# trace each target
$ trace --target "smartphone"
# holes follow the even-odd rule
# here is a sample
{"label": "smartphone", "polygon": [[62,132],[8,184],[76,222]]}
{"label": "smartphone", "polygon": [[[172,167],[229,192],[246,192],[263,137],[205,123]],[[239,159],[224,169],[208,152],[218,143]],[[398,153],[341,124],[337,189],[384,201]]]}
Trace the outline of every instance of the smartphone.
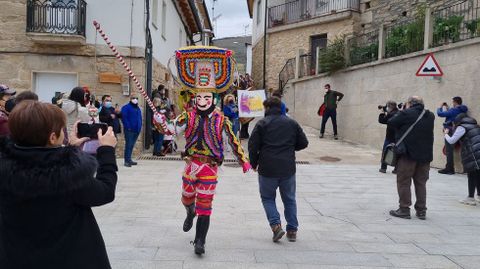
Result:
{"label": "smartphone", "polygon": [[91,139],[98,139],[98,132],[101,128],[103,136],[106,133],[108,129],[108,125],[104,123],[96,123],[92,124],[84,123],[79,123],[77,127],[77,136],[80,138],[87,137]]}

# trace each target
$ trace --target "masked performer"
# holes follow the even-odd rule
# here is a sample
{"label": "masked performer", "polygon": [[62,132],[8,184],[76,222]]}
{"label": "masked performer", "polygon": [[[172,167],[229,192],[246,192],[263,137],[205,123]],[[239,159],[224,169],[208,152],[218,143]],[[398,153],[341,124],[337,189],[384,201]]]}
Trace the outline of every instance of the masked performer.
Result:
{"label": "masked performer", "polygon": [[[186,164],[183,176],[183,183],[182,202],[186,209],[187,215],[182,229],[187,233],[192,227],[195,216],[198,216],[196,226],[196,233],[193,243],[195,253],[200,255],[205,253],[205,243],[210,221],[210,216],[212,212],[212,201],[214,197],[217,181],[217,169],[222,164],[224,157],[223,139],[227,139],[235,156],[245,172],[252,168],[238,140],[233,132],[231,122],[215,108],[217,94],[227,89],[231,85],[233,66],[232,52],[227,50],[214,47],[187,47],[176,52],[176,56],[179,79],[184,88],[195,93],[195,109],[189,112],[185,111],[176,119],[176,134],[184,133],[186,141],[184,160]],[[165,118],[159,115],[154,118],[159,123],[164,124]]]}

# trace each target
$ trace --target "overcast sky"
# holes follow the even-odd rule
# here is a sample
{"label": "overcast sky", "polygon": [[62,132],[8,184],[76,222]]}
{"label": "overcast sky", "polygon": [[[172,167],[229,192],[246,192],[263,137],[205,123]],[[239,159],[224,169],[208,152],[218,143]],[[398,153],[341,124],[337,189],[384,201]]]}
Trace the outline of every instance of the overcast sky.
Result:
{"label": "overcast sky", "polygon": [[242,36],[245,34],[245,30],[244,26],[248,25],[247,31],[247,35],[251,35],[251,20],[249,16],[247,4],[247,0],[215,0],[215,15],[212,14],[212,8],[213,0],[204,0],[207,5],[212,22],[213,24],[213,16],[222,15],[216,20],[215,34],[215,38],[231,37],[236,36]]}

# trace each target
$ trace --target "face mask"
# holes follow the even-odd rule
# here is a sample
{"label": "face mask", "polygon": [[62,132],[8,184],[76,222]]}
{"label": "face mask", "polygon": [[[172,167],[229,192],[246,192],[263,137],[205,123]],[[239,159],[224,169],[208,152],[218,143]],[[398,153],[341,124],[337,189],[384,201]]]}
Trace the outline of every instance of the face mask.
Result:
{"label": "face mask", "polygon": [[130,101],[134,104],[138,104],[138,99],[133,99]]}
{"label": "face mask", "polygon": [[111,108],[112,106],[112,102],[105,102],[104,105],[106,108]]}
{"label": "face mask", "polygon": [[229,103],[230,104],[234,104],[234,100],[230,100]]}

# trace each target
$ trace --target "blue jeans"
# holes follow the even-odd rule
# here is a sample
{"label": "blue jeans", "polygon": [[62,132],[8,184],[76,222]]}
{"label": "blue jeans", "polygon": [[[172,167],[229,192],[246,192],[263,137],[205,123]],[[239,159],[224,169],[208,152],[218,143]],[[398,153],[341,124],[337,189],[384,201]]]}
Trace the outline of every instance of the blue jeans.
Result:
{"label": "blue jeans", "polygon": [[270,225],[274,225],[281,224],[280,215],[277,210],[276,203],[276,192],[277,188],[280,188],[280,193],[284,206],[284,212],[287,223],[286,227],[287,231],[297,231],[298,227],[296,197],[296,179],[295,175],[287,178],[272,178],[259,175],[259,187],[262,203]]}
{"label": "blue jeans", "polygon": [[133,149],[138,138],[139,134],[139,133],[128,130],[124,130],[125,142],[124,156],[125,162],[126,163],[132,162],[132,157]]}
{"label": "blue jeans", "polygon": [[164,134],[162,134],[156,131],[153,131],[154,146],[153,153],[159,153],[161,152],[164,139]]}
{"label": "blue jeans", "polygon": [[237,118],[235,119],[233,119],[232,123],[232,127],[234,128],[232,128],[235,135],[238,136],[238,134],[240,127],[239,119]]}

